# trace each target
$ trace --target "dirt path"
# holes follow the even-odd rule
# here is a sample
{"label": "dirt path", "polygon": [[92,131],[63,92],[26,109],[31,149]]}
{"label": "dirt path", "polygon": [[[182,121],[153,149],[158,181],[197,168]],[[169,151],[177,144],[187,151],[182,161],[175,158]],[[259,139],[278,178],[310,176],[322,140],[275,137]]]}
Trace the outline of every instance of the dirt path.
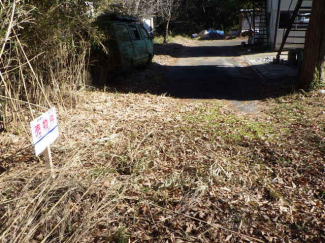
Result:
{"label": "dirt path", "polygon": [[262,81],[258,75],[246,64],[241,56],[236,51],[235,47],[239,45],[241,41],[199,41],[191,46],[186,47],[178,54],[174,56],[177,60],[174,65],[167,68],[167,85],[166,89],[171,96],[183,99],[222,99],[227,101],[229,105],[240,111],[245,113],[250,112],[256,112],[258,108],[255,101],[265,98],[262,93],[263,87]]}

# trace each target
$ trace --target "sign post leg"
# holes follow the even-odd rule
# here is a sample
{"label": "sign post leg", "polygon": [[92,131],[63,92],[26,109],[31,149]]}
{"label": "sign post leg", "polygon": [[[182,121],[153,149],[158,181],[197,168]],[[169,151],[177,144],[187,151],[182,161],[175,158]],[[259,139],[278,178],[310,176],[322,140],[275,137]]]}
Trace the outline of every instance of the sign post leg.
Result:
{"label": "sign post leg", "polygon": [[48,170],[49,168],[51,175],[51,176],[54,180],[55,177],[53,165],[51,151],[50,146],[48,146],[44,152],[45,159],[47,163],[46,166]]}

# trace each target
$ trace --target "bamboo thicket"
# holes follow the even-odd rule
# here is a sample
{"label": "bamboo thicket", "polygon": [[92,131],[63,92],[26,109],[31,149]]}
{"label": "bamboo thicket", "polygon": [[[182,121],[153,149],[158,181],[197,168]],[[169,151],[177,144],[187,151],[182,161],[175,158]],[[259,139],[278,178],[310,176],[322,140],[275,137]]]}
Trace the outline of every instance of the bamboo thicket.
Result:
{"label": "bamboo thicket", "polygon": [[1,9],[0,16],[0,130],[12,122],[21,120],[20,114],[27,109],[32,115],[35,109],[46,109],[54,104],[67,106],[74,102],[73,91],[85,85],[90,50],[92,45],[100,45],[100,36],[92,25],[92,18],[89,14],[89,7],[82,1],[76,0],[72,1],[66,0],[55,1],[43,0],[0,0]]}

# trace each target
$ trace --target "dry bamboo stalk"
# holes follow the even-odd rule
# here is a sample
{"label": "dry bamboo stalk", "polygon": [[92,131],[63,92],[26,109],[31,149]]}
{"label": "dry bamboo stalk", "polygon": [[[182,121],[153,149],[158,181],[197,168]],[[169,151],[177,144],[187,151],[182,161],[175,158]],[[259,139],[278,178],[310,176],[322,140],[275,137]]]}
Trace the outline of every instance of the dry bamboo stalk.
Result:
{"label": "dry bamboo stalk", "polygon": [[37,75],[34,70],[33,66],[31,65],[30,60],[27,56],[21,43],[18,37],[16,37],[16,39],[26,60],[34,76],[41,91],[44,96],[45,99],[49,107],[51,107],[51,103],[50,103],[46,94],[45,93],[44,85],[43,82],[40,81]]}
{"label": "dry bamboo stalk", "polygon": [[13,22],[16,6],[16,0],[14,0],[12,10],[12,12],[8,28],[6,33],[5,40],[1,49],[0,54],[0,58],[2,57],[5,47],[6,44],[8,40],[11,33],[11,30],[13,26]]}

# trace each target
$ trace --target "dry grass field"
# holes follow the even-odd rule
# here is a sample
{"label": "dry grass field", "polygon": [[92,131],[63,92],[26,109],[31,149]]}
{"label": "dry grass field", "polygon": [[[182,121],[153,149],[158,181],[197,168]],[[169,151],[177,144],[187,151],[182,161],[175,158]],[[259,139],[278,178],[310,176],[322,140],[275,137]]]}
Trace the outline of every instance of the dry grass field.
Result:
{"label": "dry grass field", "polygon": [[[34,158],[28,130],[29,115],[21,115],[21,122],[0,134],[0,242],[33,242],[178,242],[325,242],[325,206],[325,98],[315,92],[294,94],[258,102],[259,111],[253,114],[240,113],[230,107],[226,100],[182,100],[162,95],[156,95],[143,92],[119,92],[109,88],[104,88],[91,91],[81,90],[75,93],[73,101],[58,107],[60,137],[52,147],[56,178],[52,179],[45,169],[43,157]],[[137,74],[152,82],[159,82],[163,68],[150,67],[145,76],[141,72]],[[36,115],[45,110],[36,107],[33,111]],[[156,61],[164,62],[157,57]]]}

